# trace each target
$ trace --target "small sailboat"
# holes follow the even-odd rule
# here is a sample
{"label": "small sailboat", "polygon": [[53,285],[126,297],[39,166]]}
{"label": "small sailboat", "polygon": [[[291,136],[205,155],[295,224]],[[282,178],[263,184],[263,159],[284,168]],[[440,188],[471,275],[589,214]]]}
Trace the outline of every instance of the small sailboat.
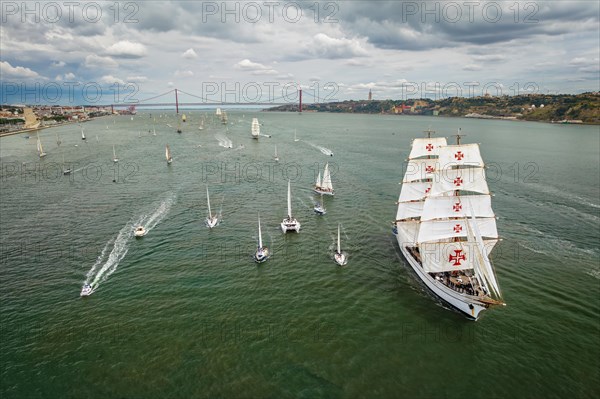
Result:
{"label": "small sailboat", "polygon": [[208,186],[206,188],[208,215],[206,221],[206,225],[210,228],[212,228],[216,226],[218,222],[218,220],[217,215],[213,216],[211,211],[209,195]]}
{"label": "small sailboat", "polygon": [[156,132],[155,126],[153,126],[153,136],[156,136],[157,135]]}
{"label": "small sailboat", "polygon": [[82,140],[86,140],[86,137],[85,136],[83,126],[81,129],[81,138]]}
{"label": "small sailboat", "polygon": [[221,118],[221,123],[225,125],[227,125],[228,121],[228,119],[227,115],[225,111],[222,111]]}
{"label": "small sailboat", "polygon": [[177,122],[177,133],[182,133],[182,131],[179,120]]}
{"label": "small sailboat", "polygon": [[170,148],[168,144],[166,144],[166,151],[165,155],[166,155],[167,164],[171,164],[173,160],[171,154]]}
{"label": "small sailboat", "polygon": [[135,238],[136,237],[141,237],[145,236],[147,232],[143,226],[142,225],[138,225],[134,231]]}
{"label": "small sailboat", "polygon": [[294,142],[296,142],[300,141],[297,137],[296,128],[294,131]]}
{"label": "small sailboat", "polygon": [[323,173],[323,179],[321,180],[320,171],[319,173],[313,190],[319,194],[334,195],[334,191],[332,185],[330,173],[327,162],[325,166]]}
{"label": "small sailboat", "polygon": [[83,297],[91,295],[93,292],[93,288],[91,284],[85,283],[80,293],[80,296]]}
{"label": "small sailboat", "polygon": [[46,154],[43,149],[42,143],[39,137],[39,133],[37,136],[37,148],[39,157],[41,158],[45,156],[46,156]]}
{"label": "small sailboat", "polygon": [[60,137],[58,133],[56,133],[56,137],[57,141],[56,140],[57,146],[60,146],[62,142],[61,143]]}
{"label": "small sailboat", "polygon": [[115,145],[113,145],[113,162],[116,163],[119,161],[119,160],[116,155]]}
{"label": "small sailboat", "polygon": [[490,253],[499,240],[495,216],[491,206],[491,195],[485,177],[485,167],[478,144],[461,144],[459,134],[456,145],[448,145],[445,138],[431,138],[431,131],[426,131],[427,137],[414,139],[402,184],[395,221],[397,242],[404,257],[421,280],[434,294],[469,318],[477,320],[482,312],[491,307],[504,305],[493,267],[489,258]]}
{"label": "small sailboat", "polygon": [[320,197],[320,201],[316,203],[315,204],[314,209],[315,213],[319,214],[320,215],[324,215],[326,214],[326,210],[323,205],[323,196],[321,193]]}
{"label": "small sailboat", "polygon": [[187,119],[185,114],[182,114],[182,122],[185,123]]}
{"label": "small sailboat", "polygon": [[220,108],[216,108],[216,112],[215,115],[217,116],[221,116],[222,114],[222,112]]}
{"label": "small sailboat", "polygon": [[199,130],[203,130],[204,128],[204,119],[203,117],[200,121],[199,127],[198,128]]}
{"label": "small sailboat", "polygon": [[341,245],[340,230],[340,226],[338,223],[337,240],[337,248],[334,254],[334,259],[338,265],[342,266],[346,265],[347,261],[347,257],[346,254],[341,251]]}
{"label": "small sailboat", "polygon": [[264,246],[263,246],[261,230],[260,218],[260,214],[258,217],[258,246],[254,256],[254,258],[257,263],[261,263],[265,261],[266,261],[269,256],[269,251],[268,247]]}
{"label": "small sailboat", "polygon": [[280,225],[283,232],[284,233],[291,231],[299,232],[301,226],[297,219],[292,216],[291,197],[291,184],[289,179],[288,181],[287,204],[287,208],[288,210],[286,219],[285,217]]}
{"label": "small sailboat", "polygon": [[260,134],[260,126],[259,122],[257,118],[253,118],[252,120],[251,127],[251,132],[252,138],[257,139],[259,138]]}
{"label": "small sailboat", "polygon": [[277,146],[275,144],[275,150],[274,161],[279,162],[279,159],[277,150]]}
{"label": "small sailboat", "polygon": [[71,168],[66,165],[64,155],[63,156],[63,175],[69,175],[71,172],[72,171]]}

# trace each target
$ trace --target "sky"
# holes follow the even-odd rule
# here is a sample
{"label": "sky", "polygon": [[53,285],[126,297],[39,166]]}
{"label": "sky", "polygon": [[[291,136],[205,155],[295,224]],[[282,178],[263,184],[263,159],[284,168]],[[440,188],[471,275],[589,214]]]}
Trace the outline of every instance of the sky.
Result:
{"label": "sky", "polygon": [[305,1],[185,1],[35,2],[1,1],[0,47],[1,103],[106,104],[137,101],[149,103],[173,102],[175,87],[182,102],[287,103],[297,102],[298,88],[302,88],[304,102],[366,99],[370,89],[374,99],[440,98],[459,95],[466,97],[485,94],[576,93],[600,90],[600,1]]}

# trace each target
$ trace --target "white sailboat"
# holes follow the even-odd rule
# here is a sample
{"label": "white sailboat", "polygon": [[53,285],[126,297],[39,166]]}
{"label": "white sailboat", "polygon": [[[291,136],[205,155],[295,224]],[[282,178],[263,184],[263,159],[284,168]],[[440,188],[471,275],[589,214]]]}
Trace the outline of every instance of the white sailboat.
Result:
{"label": "white sailboat", "polygon": [[296,128],[294,131],[294,142],[296,142],[300,141],[297,137]]}
{"label": "white sailboat", "polygon": [[279,162],[279,159],[277,150],[277,146],[275,144],[275,150],[274,161]]}
{"label": "white sailboat", "polygon": [[203,130],[204,128],[204,121],[203,117],[200,121],[200,123],[198,128],[199,130]]}
{"label": "white sailboat", "polygon": [[314,187],[314,191],[319,194],[334,195],[334,192],[331,180],[330,172],[328,166],[328,162],[325,166],[323,173],[323,179],[321,180],[320,171],[318,176]]}
{"label": "white sailboat", "polygon": [[218,219],[216,215],[213,216],[211,211],[209,195],[208,186],[206,186],[207,203],[208,211],[208,215],[206,221],[206,225],[210,228],[212,228],[216,226],[218,222]]}
{"label": "white sailboat", "polygon": [[41,158],[45,156],[46,156],[46,154],[43,149],[42,143],[39,137],[39,133],[37,136],[37,149],[39,157]]}
{"label": "white sailboat", "polygon": [[216,108],[216,112],[215,115],[217,116],[221,116],[222,114],[222,112],[220,108]]}
{"label": "white sailboat", "polygon": [[266,261],[269,256],[269,251],[268,247],[264,246],[263,246],[261,229],[260,218],[260,214],[258,217],[258,246],[254,256],[254,258],[257,263],[261,263],[265,261]]}
{"label": "white sailboat", "polygon": [[61,143],[60,137],[58,133],[56,133],[57,142],[57,146],[60,146],[62,142]]}
{"label": "white sailboat", "polygon": [[116,163],[119,161],[119,160],[116,155],[115,145],[113,145],[113,162]]}
{"label": "white sailboat", "polygon": [[301,226],[297,219],[292,216],[291,197],[291,184],[289,179],[288,181],[287,204],[287,208],[288,210],[286,219],[285,217],[280,225],[283,232],[284,233],[291,231],[299,232]]}
{"label": "white sailboat", "polygon": [[83,126],[81,129],[81,136],[82,140],[86,140],[86,137],[85,136]]}
{"label": "white sailboat", "polygon": [[395,224],[396,237],[402,253],[415,272],[431,291],[444,301],[470,318],[476,320],[483,311],[493,306],[504,305],[494,271],[488,255],[498,241],[496,221],[491,205],[491,197],[485,177],[484,164],[477,144],[461,145],[457,134],[457,145],[447,145],[445,138],[431,138],[431,131],[427,131],[428,138],[414,139],[402,184]]}
{"label": "white sailboat", "polygon": [[182,122],[184,122],[185,123],[187,119],[185,114],[182,114]]}
{"label": "white sailboat", "polygon": [[316,203],[315,202],[314,210],[317,214],[321,215],[325,215],[326,213],[326,209],[324,208],[323,201],[323,194],[321,194],[320,197],[320,201]]}
{"label": "white sailboat", "polygon": [[337,248],[334,254],[334,259],[338,265],[343,266],[347,264],[347,257],[345,253],[341,251],[341,245],[340,230],[340,226],[338,223],[337,240]]}
{"label": "white sailboat", "polygon": [[171,154],[170,148],[168,144],[166,144],[166,151],[165,155],[166,155],[167,164],[171,164],[173,160]]}
{"label": "white sailboat", "polygon": [[63,156],[63,175],[69,175],[71,172],[72,171],[71,168],[66,165],[64,155]]}

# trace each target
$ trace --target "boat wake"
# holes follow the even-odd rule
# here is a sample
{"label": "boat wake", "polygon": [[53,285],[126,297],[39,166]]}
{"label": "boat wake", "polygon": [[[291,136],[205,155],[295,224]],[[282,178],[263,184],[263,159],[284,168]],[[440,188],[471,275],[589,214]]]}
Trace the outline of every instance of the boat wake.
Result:
{"label": "boat wake", "polygon": [[219,146],[221,146],[225,148],[233,148],[232,141],[233,140],[231,140],[225,136],[220,134],[218,134],[214,136],[218,141],[219,142]]}
{"label": "boat wake", "polygon": [[[83,286],[90,285],[92,289],[91,293],[95,292],[101,283],[107,279],[111,274],[115,272],[120,262],[124,258],[129,248],[129,243],[133,235],[133,226],[130,220],[120,231],[116,238],[108,241],[95,263],[88,272]],[[106,254],[110,248],[110,252],[107,258]]]}
{"label": "boat wake", "polygon": [[176,194],[170,193],[166,199],[164,199],[152,214],[143,216],[141,220],[137,224],[143,226],[147,234],[167,215],[171,207],[176,201]]}
{"label": "boat wake", "polygon": [[318,150],[325,155],[330,156],[334,156],[333,151],[325,147],[313,144],[314,143],[306,142],[308,144],[314,148]]}

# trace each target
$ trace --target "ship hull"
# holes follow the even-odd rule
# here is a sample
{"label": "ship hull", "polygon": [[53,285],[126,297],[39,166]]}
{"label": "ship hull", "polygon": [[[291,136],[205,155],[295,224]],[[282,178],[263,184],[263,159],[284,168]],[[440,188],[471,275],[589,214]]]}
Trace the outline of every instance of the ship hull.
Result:
{"label": "ship hull", "polygon": [[429,289],[432,292],[438,297],[471,320],[477,320],[488,307],[487,305],[470,296],[459,293],[447,287],[433,278],[429,273],[425,272],[419,263],[410,253],[405,245],[398,240],[401,251],[404,257],[417,275]]}

